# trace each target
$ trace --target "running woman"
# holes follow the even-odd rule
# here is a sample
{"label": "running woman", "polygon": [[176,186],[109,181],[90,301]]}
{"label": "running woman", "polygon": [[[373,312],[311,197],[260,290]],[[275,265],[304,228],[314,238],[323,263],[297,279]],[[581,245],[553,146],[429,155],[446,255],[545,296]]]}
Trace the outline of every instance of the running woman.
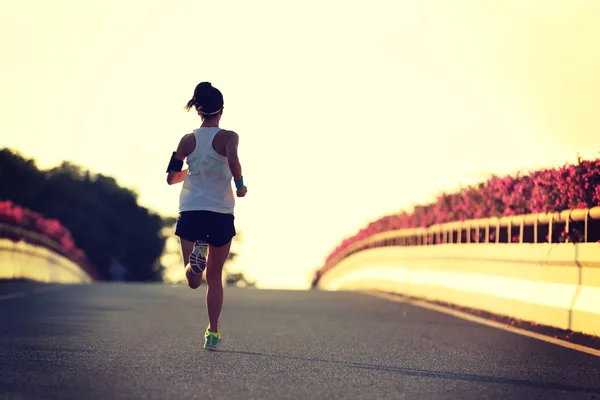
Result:
{"label": "running woman", "polygon": [[[209,324],[205,332],[204,349],[214,350],[220,343],[221,337],[218,324],[223,302],[222,270],[229,253],[232,239],[236,234],[234,223],[234,208],[235,202],[231,182],[233,178],[236,187],[237,197],[244,197],[248,191],[243,181],[241,165],[238,156],[238,148],[239,138],[237,133],[219,127],[224,105],[222,93],[208,82],[202,82],[196,86],[192,99],[187,102],[186,109],[195,108],[202,121],[201,127],[182,137],[176,150],[172,155],[167,170],[167,181],[169,185],[183,182],[179,203],[179,213],[175,233],[180,239],[186,278],[190,288],[196,289],[202,284],[202,276],[205,269],[207,286],[206,302]],[[182,171],[184,159],[187,163],[188,169]]]}

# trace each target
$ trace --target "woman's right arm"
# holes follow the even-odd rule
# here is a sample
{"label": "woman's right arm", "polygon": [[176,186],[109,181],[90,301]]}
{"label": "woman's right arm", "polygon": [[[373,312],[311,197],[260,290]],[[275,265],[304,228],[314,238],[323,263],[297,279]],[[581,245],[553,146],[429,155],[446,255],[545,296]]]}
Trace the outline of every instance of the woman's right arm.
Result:
{"label": "woman's right arm", "polygon": [[231,130],[225,147],[226,149],[226,154],[230,170],[233,176],[237,191],[237,197],[244,197],[247,192],[247,187],[243,183],[242,168],[239,159],[238,155],[239,135]]}

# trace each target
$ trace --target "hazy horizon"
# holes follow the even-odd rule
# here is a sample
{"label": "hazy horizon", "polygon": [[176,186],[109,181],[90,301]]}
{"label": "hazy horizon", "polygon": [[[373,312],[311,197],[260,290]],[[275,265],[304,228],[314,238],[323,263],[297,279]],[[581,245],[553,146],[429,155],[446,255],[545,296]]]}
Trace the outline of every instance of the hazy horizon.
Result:
{"label": "hazy horizon", "polygon": [[600,115],[596,109],[600,101],[600,48],[596,45],[600,34],[600,3],[592,0],[477,1],[469,0],[380,1],[348,4],[340,1],[290,3],[225,1],[209,5],[201,2],[133,1],[81,2],[62,0],[53,3],[17,2],[0,5],[0,32],[11,41],[0,42],[3,61],[0,125],[4,146],[35,160],[40,168],[49,168],[67,160],[95,172],[114,177],[121,185],[138,191],[140,204],[163,215],[176,215],[180,185],[166,186],[164,169],[181,136],[201,125],[198,115],[182,110],[198,81],[210,81],[224,93],[225,108],[221,126],[240,133],[240,155],[249,196],[236,200],[236,227],[244,236],[234,266],[265,287],[307,288],[313,272],[342,239],[380,216],[432,201],[438,193],[485,180],[491,174],[500,175],[575,162],[577,157],[597,158],[600,150]]}

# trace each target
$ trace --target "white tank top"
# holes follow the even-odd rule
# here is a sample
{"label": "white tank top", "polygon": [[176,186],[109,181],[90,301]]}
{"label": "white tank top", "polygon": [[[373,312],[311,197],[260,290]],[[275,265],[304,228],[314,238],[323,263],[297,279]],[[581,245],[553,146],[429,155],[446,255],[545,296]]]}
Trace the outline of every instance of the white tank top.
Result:
{"label": "white tank top", "polygon": [[233,214],[235,203],[231,182],[233,178],[228,163],[227,157],[217,154],[212,145],[215,135],[223,129],[216,127],[202,127],[193,131],[196,142],[196,149],[187,157],[188,171],[180,195],[179,211],[207,210],[220,213]]}

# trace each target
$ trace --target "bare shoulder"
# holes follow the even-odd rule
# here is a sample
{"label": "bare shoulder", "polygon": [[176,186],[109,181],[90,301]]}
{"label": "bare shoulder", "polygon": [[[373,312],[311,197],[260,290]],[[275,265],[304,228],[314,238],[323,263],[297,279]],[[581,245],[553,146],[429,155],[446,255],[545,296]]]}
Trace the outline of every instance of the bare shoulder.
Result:
{"label": "bare shoulder", "polygon": [[194,133],[188,133],[184,135],[181,140],[181,143],[188,143],[195,142],[195,137]]}
{"label": "bare shoulder", "polygon": [[229,130],[223,130],[223,136],[227,137],[228,138],[238,138],[239,136],[235,131]]}
{"label": "bare shoulder", "polygon": [[195,136],[192,132],[184,135],[181,139],[176,152],[178,156],[182,157],[186,157],[194,151],[196,144]]}

